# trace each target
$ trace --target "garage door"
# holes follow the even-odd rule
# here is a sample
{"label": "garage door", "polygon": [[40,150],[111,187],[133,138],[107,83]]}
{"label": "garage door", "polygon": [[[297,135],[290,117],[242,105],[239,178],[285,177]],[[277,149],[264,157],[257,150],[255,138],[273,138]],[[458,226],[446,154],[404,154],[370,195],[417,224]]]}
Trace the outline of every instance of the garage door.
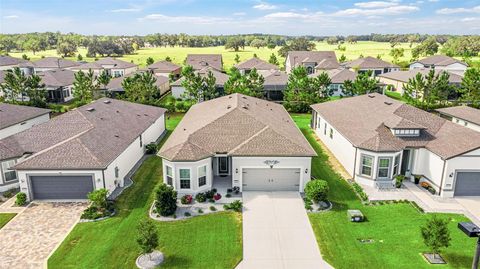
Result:
{"label": "garage door", "polygon": [[54,200],[59,199],[87,199],[87,193],[93,191],[93,181],[91,176],[30,176],[31,190],[34,199],[50,199]]}
{"label": "garage door", "polygon": [[480,196],[480,172],[457,172],[455,186],[455,196]]}
{"label": "garage door", "polygon": [[250,169],[243,169],[243,190],[246,191],[250,190],[253,191],[299,191],[300,173],[300,169],[263,168]]}

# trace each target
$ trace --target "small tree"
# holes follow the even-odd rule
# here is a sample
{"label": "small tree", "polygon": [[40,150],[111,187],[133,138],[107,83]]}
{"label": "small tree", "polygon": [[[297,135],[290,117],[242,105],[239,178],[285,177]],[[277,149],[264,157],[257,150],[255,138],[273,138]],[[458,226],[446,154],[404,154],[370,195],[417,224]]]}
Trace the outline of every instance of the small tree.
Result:
{"label": "small tree", "polygon": [[426,224],[425,226],[421,227],[421,234],[425,244],[433,253],[434,257],[440,253],[441,248],[446,248],[450,246],[451,237],[450,236],[450,232],[448,228],[448,224],[449,220],[447,219],[440,219],[434,215]]}
{"label": "small tree", "polygon": [[105,89],[109,83],[111,79],[111,77],[107,72],[106,70],[103,70],[97,78],[98,82],[101,86],[104,86],[101,88]]}
{"label": "small tree", "polygon": [[[142,254],[148,254],[152,253],[158,246],[159,244],[158,240],[159,241],[156,227],[155,226],[151,220],[147,219],[140,221],[137,227],[138,234],[137,238],[137,242],[140,247],[142,251]],[[149,260],[151,258],[149,254]]]}
{"label": "small tree", "polygon": [[146,60],[146,64],[147,66],[153,64],[154,63],[154,59],[152,57],[148,57]]}
{"label": "small tree", "polygon": [[92,206],[103,209],[107,208],[107,200],[108,190],[101,188],[103,189],[98,189],[88,193],[87,196],[88,199],[92,202]]}
{"label": "small tree", "polygon": [[343,53],[339,59],[339,62],[342,63],[346,62],[347,60],[346,56],[345,56]]}
{"label": "small tree", "polygon": [[305,189],[305,194],[307,198],[315,202],[316,203],[327,200],[328,190],[329,192],[329,187],[327,181],[318,179],[316,180],[312,180],[307,183]]}
{"label": "small tree", "polygon": [[77,61],[82,61],[83,60],[83,56],[80,54],[78,54],[77,57]]}
{"label": "small tree", "polygon": [[234,60],[236,64],[237,62],[237,65],[240,61],[240,56],[237,54],[236,54]]}
{"label": "small tree", "polygon": [[278,66],[279,64],[279,62],[275,54],[273,52],[270,56],[269,61],[270,64],[273,64]]}
{"label": "small tree", "polygon": [[165,61],[170,62],[172,62],[172,59],[168,56],[166,56]]}
{"label": "small tree", "polygon": [[158,213],[162,216],[169,216],[174,214],[176,210],[177,206],[176,202],[177,198],[177,192],[170,186],[164,183],[163,183],[157,188],[156,193],[156,208]]}

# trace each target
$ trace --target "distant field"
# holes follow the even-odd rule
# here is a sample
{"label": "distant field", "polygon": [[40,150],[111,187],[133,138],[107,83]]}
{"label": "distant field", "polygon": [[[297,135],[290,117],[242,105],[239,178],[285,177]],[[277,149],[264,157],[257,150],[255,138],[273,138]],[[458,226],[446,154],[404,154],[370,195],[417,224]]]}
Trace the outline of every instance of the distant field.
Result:
{"label": "distant field", "polygon": [[[163,59],[168,56],[177,64],[183,64],[187,54],[192,53],[217,53],[222,54],[224,63],[224,68],[228,69],[235,64],[234,59],[237,53],[240,57],[241,61],[251,58],[255,53],[260,59],[268,60],[272,53],[277,54],[279,47],[272,50],[267,48],[262,48],[258,49],[251,47],[245,47],[245,49],[238,52],[229,50],[225,50],[222,45],[217,47],[194,48],[174,47],[163,47],[140,49],[133,55],[128,55],[119,58],[128,61],[132,61],[144,68],[147,57],[152,57],[155,61]],[[391,48],[390,43],[384,42],[379,42],[364,41],[353,44],[345,43],[346,51],[337,50],[337,45],[329,45],[325,42],[316,42],[316,50],[334,50],[338,58],[343,54],[347,57],[347,60],[352,60],[357,58],[361,55],[366,56],[374,56],[381,55],[382,59],[392,62],[392,58],[389,54]],[[40,51],[34,55],[30,52],[25,52],[9,53],[14,57],[21,57],[24,53],[33,60],[37,60],[43,56],[58,56],[55,50]],[[397,46],[405,49],[405,55],[399,60],[408,62],[411,58],[411,49],[408,43],[401,43]],[[85,61],[92,61],[95,59],[85,57],[86,53],[86,48],[80,48],[77,54],[80,53]],[[283,64],[284,58],[277,56],[278,60]],[[480,57],[476,57],[474,60],[479,61]],[[69,58],[75,60],[77,57]]]}

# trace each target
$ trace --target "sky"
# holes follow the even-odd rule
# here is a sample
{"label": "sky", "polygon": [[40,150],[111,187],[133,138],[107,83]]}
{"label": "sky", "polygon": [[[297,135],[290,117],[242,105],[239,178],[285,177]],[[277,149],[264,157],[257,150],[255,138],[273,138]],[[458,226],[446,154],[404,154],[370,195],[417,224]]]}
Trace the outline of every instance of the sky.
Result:
{"label": "sky", "polygon": [[113,0],[0,0],[0,33],[18,33],[51,31],[72,32],[83,34],[132,35],[144,35],[154,33],[221,34],[237,34],[260,33],[298,36],[305,35],[355,35],[375,33],[469,34],[480,34],[480,0],[387,0],[383,1],[341,0],[283,0],[279,1],[247,0],[226,0],[222,1],[204,0],[143,0],[137,1]]}

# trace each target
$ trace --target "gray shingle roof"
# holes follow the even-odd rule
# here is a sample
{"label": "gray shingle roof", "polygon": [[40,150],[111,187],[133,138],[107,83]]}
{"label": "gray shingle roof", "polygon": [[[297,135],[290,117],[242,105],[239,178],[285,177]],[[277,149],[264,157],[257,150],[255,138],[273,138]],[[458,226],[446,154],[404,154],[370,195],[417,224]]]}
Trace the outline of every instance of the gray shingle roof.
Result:
{"label": "gray shingle roof", "polygon": [[172,72],[181,69],[181,66],[178,65],[165,60],[161,61],[159,61],[152,64],[147,67],[148,69],[165,72]]}
{"label": "gray shingle roof", "polygon": [[41,59],[34,62],[33,63],[34,67],[39,68],[49,68],[60,69],[73,67],[81,65],[80,64],[80,63],[65,59],[56,57],[46,57]]}
{"label": "gray shingle roof", "polygon": [[50,110],[41,108],[26,106],[9,104],[5,103],[0,103],[0,130],[5,128],[25,121],[42,115],[50,113]]}
{"label": "gray shingle roof", "polygon": [[349,68],[369,69],[380,68],[399,68],[399,66],[382,60],[374,57],[369,56],[367,57],[361,58],[348,62],[344,63],[343,65]]}
{"label": "gray shingle roof", "polygon": [[[34,153],[16,165],[16,169],[42,169],[46,170],[57,169],[104,169],[120,154],[142,133],[156,121],[166,110],[162,108],[138,104],[106,98],[102,98],[94,102],[76,109],[54,118],[48,122],[33,127],[27,130],[0,140],[0,155],[4,158],[19,157],[26,153]],[[87,108],[93,108],[93,111],[88,111]]]}
{"label": "gray shingle roof", "polygon": [[446,66],[456,63],[459,63],[463,65],[468,66],[466,63],[451,57],[443,55],[435,55],[416,61],[417,62],[426,65]]}
{"label": "gray shingle roof", "polygon": [[[226,82],[228,81],[229,77],[229,76],[224,73],[220,72],[215,69],[211,67],[206,67],[202,69],[197,71],[193,71],[197,74],[199,74],[203,77],[209,76],[208,75],[208,71],[212,72],[216,80],[216,85],[219,86],[223,87]],[[182,83],[185,79],[185,77],[181,77],[181,78],[171,84],[173,86],[181,86]]]}
{"label": "gray shingle roof", "polygon": [[356,72],[354,72],[348,69],[338,68],[340,69],[334,69],[321,71],[317,71],[317,72],[308,76],[312,77],[316,77],[320,75],[323,72],[327,73],[327,74],[331,80],[332,85],[333,84],[342,84],[347,80],[353,81],[355,80],[357,75]]}
{"label": "gray shingle roof", "polygon": [[440,113],[448,116],[452,116],[458,118],[471,122],[475,124],[480,125],[480,110],[471,107],[465,106],[454,106],[456,107],[443,108],[435,110]]}
{"label": "gray shingle roof", "polygon": [[[413,70],[401,71],[395,71],[382,74],[378,75],[378,77],[382,77],[386,78],[403,82],[408,82],[410,78],[411,79],[415,77],[418,73],[420,73],[425,76],[426,75],[432,70],[429,69],[411,69]],[[443,72],[445,72],[449,74],[449,79],[450,83],[461,83],[463,78],[462,76],[448,71],[442,70],[435,70],[435,74],[437,75]]]}
{"label": "gray shingle roof", "polygon": [[186,64],[191,66],[196,70],[200,70],[205,68],[206,67],[211,67],[219,71],[223,69],[222,55],[220,54],[188,54],[186,60]]}
{"label": "gray shingle roof", "polygon": [[27,66],[31,66],[34,65],[30,62],[26,60],[9,56],[7,55],[0,55],[0,66],[9,66],[16,65]]}
{"label": "gray shingle roof", "polygon": [[[470,151],[480,147],[480,133],[458,125],[432,114],[379,94],[370,94],[312,105],[312,108],[316,111],[356,147],[374,151],[398,151],[407,147],[417,148],[424,147],[444,159],[448,159]],[[386,125],[398,127],[423,128],[419,137],[395,137]]]}
{"label": "gray shingle roof", "polygon": [[[107,85],[107,89],[114,90],[123,89],[122,84],[123,80],[127,77],[129,77],[133,76],[137,73],[142,73],[141,71],[137,71],[139,72],[129,74],[125,76],[121,77],[113,77]],[[169,80],[167,77],[158,75],[153,75],[153,76],[156,80],[155,85],[158,87],[160,87],[169,82]]]}
{"label": "gray shingle roof", "polygon": [[240,70],[250,70],[254,68],[257,70],[279,70],[279,68],[277,65],[271,64],[265,61],[255,57],[253,57],[250,59],[235,65],[236,68]]}
{"label": "gray shingle roof", "polygon": [[283,106],[278,104],[240,94],[233,94],[194,105],[186,114],[159,152],[159,156],[172,161],[194,161],[215,155],[217,153],[226,153],[232,156],[316,156],[315,152],[295,124]]}
{"label": "gray shingle roof", "polygon": [[264,85],[267,86],[271,86],[269,85],[276,86],[286,86],[286,85],[288,81],[288,75],[283,71],[275,70],[269,74],[264,76]]}
{"label": "gray shingle roof", "polygon": [[[334,62],[338,63],[336,56],[334,51],[290,51],[289,50],[287,59],[289,59],[290,63],[291,66],[294,67],[299,65],[303,63],[310,62],[320,64],[323,60],[327,60],[330,64],[331,62],[336,63]],[[338,66],[337,67],[333,67],[333,68],[337,68]]]}
{"label": "gray shingle roof", "polygon": [[66,86],[73,85],[73,84],[75,80],[75,75],[74,77],[75,72],[70,70],[64,69],[54,69],[52,70],[51,70],[39,73],[38,75],[41,79],[41,82],[47,87],[62,87]]}
{"label": "gray shingle roof", "polygon": [[109,68],[122,69],[136,67],[137,65],[130,62],[128,62],[121,60],[109,57],[105,57],[107,58],[102,58],[96,61],[83,64],[72,69],[76,70],[80,70],[99,69]]}

